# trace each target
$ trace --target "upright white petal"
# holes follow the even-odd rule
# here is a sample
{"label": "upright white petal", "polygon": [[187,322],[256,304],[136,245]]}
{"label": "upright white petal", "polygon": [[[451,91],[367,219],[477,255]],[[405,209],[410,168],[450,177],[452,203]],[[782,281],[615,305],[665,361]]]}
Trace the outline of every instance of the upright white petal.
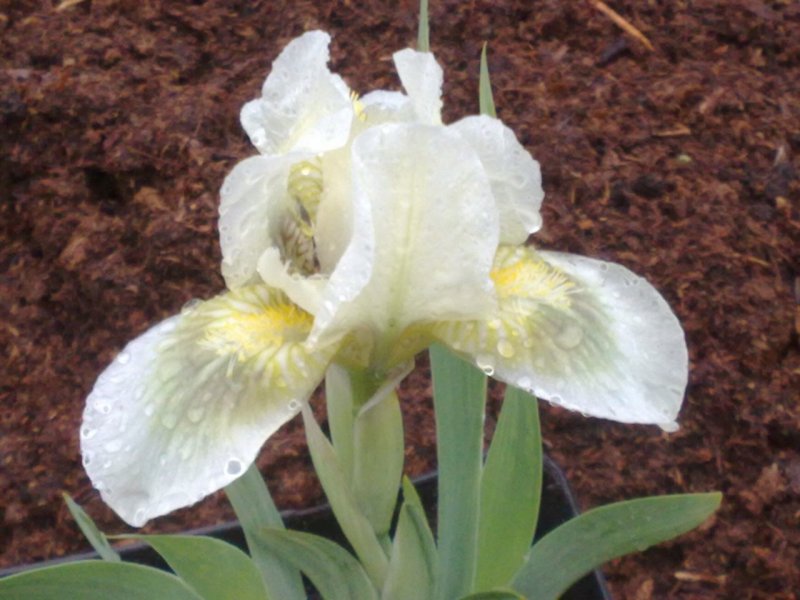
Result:
{"label": "upright white petal", "polygon": [[544,196],[539,165],[518,141],[512,131],[500,121],[485,115],[467,117],[449,126],[465,139],[477,153],[488,176],[500,216],[500,243],[517,245],[524,243],[530,234],[539,230],[542,223],[540,209]]}
{"label": "upright white petal", "polygon": [[647,282],[620,265],[578,256],[553,252],[537,252],[530,248],[500,248],[492,275],[497,287],[498,309],[479,321],[437,324],[436,335],[456,351],[472,356],[480,366],[498,378],[569,409],[622,422],[653,423],[672,430],[683,399],[688,375],[688,358],[682,327],[662,296]]}
{"label": "upright white petal", "polygon": [[255,156],[240,162],[227,177],[221,189],[221,197],[219,225],[222,256],[222,272],[228,288],[234,289],[255,283],[258,279],[256,270],[259,260],[264,251],[278,244],[282,223],[294,204],[287,189],[287,178],[291,164],[297,157],[277,156],[273,157]]}
{"label": "upright white petal", "polygon": [[272,69],[262,88],[262,97],[245,104],[241,112],[241,122],[251,141],[262,154],[270,155],[286,153],[293,150],[318,153],[342,146],[348,140],[353,114],[349,89],[339,76],[331,73],[328,68],[330,35],[320,31],[310,31],[291,41],[273,63]]}
{"label": "upright white petal", "polygon": [[129,525],[141,526],[149,519],[198,501],[242,475],[266,439],[297,412],[321,379],[334,348],[316,349],[305,344],[312,317],[288,303],[284,295],[261,286],[224,294],[160,323],[130,343],[98,379],[87,400],[80,432],[83,461],[88,475],[105,500]]}
{"label": "upright white petal", "polygon": [[415,111],[417,120],[422,123],[433,124],[441,124],[443,71],[431,52],[420,52],[410,49],[405,49],[394,53],[393,59],[403,86],[411,101]]}
{"label": "upright white petal", "polygon": [[477,156],[460,136],[441,127],[413,124],[387,124],[370,129],[354,141],[352,164],[354,219],[352,240],[332,275],[312,336],[339,335],[346,331],[369,329],[387,343],[413,323],[472,317],[492,308],[493,297],[489,275],[498,238],[498,220],[489,185]]}

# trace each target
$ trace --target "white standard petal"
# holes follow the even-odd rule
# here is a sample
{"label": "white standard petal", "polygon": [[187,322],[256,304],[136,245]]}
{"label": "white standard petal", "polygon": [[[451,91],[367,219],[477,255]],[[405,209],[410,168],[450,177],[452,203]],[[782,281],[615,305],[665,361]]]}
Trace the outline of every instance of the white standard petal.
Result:
{"label": "white standard petal", "polygon": [[262,97],[245,104],[241,112],[241,122],[251,141],[261,153],[266,155],[281,154],[294,150],[318,153],[342,146],[347,141],[354,113],[349,89],[339,76],[331,73],[328,68],[330,35],[320,31],[310,31],[291,41],[274,62],[271,71],[262,88]]}
{"label": "white standard petal", "polygon": [[305,342],[313,318],[288,302],[284,295],[260,285],[228,293],[185,310],[182,314],[165,320],[128,344],[111,365],[101,374],[87,400],[80,432],[81,449],[86,472],[106,502],[129,524],[140,527],[149,519],[193,503],[233,481],[251,464],[264,441],[298,411],[321,379],[334,349],[314,350]]}
{"label": "white standard petal", "polygon": [[238,163],[226,178],[220,192],[221,197],[219,225],[222,256],[222,273],[228,288],[234,289],[257,282],[257,262],[264,251],[278,244],[285,218],[295,204],[287,189],[287,179],[292,161],[298,160],[302,155],[288,157],[255,156]]}
{"label": "white standard petal", "polygon": [[499,120],[485,115],[467,117],[449,126],[465,139],[477,153],[488,176],[497,205],[500,219],[500,243],[515,245],[524,243],[530,234],[539,230],[542,223],[540,209],[544,196],[539,165],[518,141],[513,132]]}
{"label": "white standard petal", "polygon": [[498,293],[498,310],[480,321],[442,323],[435,327],[436,336],[459,352],[472,356],[487,373],[552,402],[585,414],[625,422],[657,424],[672,431],[684,396],[688,373],[688,357],[682,328],[665,300],[649,283],[620,265],[578,256],[553,252],[537,252],[530,248],[500,247],[492,274]]}
{"label": "white standard petal", "polygon": [[353,142],[352,166],[354,214],[352,240],[332,275],[312,336],[339,335],[346,331],[368,329],[383,343],[389,343],[412,324],[438,320],[474,317],[493,307],[492,285],[489,276],[498,238],[498,220],[489,185],[476,154],[458,135],[444,128],[417,124],[390,124],[371,128]]}
{"label": "white standard petal", "polygon": [[428,52],[418,52],[411,49],[405,49],[394,53],[393,59],[403,86],[411,101],[418,121],[427,124],[441,124],[443,72],[432,53]]}

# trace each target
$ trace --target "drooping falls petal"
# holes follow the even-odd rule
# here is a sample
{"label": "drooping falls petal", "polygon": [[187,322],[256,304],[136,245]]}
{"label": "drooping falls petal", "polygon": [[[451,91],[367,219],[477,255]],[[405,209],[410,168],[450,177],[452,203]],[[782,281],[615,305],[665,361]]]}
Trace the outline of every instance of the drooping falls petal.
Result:
{"label": "drooping falls petal", "polygon": [[499,214],[501,243],[513,245],[525,243],[529,235],[539,230],[542,223],[540,209],[544,196],[539,165],[518,141],[512,131],[499,120],[485,115],[467,117],[449,126],[471,145],[478,155],[489,178]]}
{"label": "drooping falls petal", "polygon": [[296,151],[318,153],[342,146],[348,139],[351,123],[354,115],[348,87],[339,76],[330,72],[328,68],[330,35],[320,31],[310,31],[291,41],[273,63],[271,71],[262,88],[262,97],[245,104],[241,112],[241,122],[252,142],[262,154],[273,155]]}
{"label": "drooping falls petal", "polygon": [[349,331],[369,330],[385,346],[391,346],[408,327],[416,323],[475,317],[493,308],[493,291],[489,275],[498,241],[498,218],[490,187],[477,155],[459,135],[442,127],[414,124],[386,124],[370,129],[354,141],[352,155],[353,191],[353,232],[350,244],[333,272],[311,338],[341,335]]}
{"label": "drooping falls petal", "polygon": [[287,301],[285,296],[262,285],[223,294],[166,320],[134,339],[100,376],[87,400],[81,431],[81,448],[86,471],[105,501],[129,524],[139,527],[152,518],[193,503],[228,484],[243,473],[267,438],[298,412],[320,380],[335,348],[310,348],[306,341],[313,318]]}
{"label": "drooping falls petal", "polygon": [[405,49],[394,53],[393,59],[402,84],[410,99],[418,122],[437,125],[441,123],[443,72],[432,53],[428,52],[420,52],[410,49]]}
{"label": "drooping falls petal", "polygon": [[498,296],[498,309],[481,320],[437,324],[434,329],[436,335],[455,350],[473,357],[477,364],[496,377],[552,402],[585,414],[619,421],[658,424],[667,429],[674,428],[687,381],[688,357],[682,329],[667,303],[649,283],[617,264],[557,252],[539,252],[527,247],[513,248],[502,246],[498,251],[492,273]]}

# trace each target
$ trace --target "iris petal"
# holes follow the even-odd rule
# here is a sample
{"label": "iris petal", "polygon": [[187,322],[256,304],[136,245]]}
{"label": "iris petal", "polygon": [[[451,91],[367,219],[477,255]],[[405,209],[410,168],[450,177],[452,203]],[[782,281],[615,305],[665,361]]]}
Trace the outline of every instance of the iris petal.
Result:
{"label": "iris petal", "polygon": [[498,309],[483,320],[442,323],[433,327],[436,336],[457,351],[470,356],[482,367],[496,377],[552,402],[582,413],[623,422],[653,423],[672,429],[683,398],[687,379],[688,357],[682,329],[667,303],[650,284],[620,265],[568,254],[536,251],[530,248],[500,247],[492,273],[498,296]]}
{"label": "iris petal", "polygon": [[416,115],[416,120],[421,123],[437,125],[441,123],[443,71],[431,52],[419,52],[409,49],[405,49],[394,53],[393,59],[402,84],[410,99]]}
{"label": "iris petal", "polygon": [[165,320],[128,344],[98,379],[86,403],[81,430],[81,448],[86,471],[105,501],[128,523],[139,527],[152,518],[195,502],[242,475],[268,437],[295,415],[319,382],[335,348],[312,349],[305,343],[313,318],[287,301],[285,296],[262,285],[224,294]]}

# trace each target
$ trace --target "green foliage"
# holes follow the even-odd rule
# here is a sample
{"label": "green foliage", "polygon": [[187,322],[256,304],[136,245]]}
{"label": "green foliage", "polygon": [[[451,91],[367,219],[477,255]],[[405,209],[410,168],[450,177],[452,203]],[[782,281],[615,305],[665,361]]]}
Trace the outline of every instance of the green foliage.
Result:
{"label": "green foliage", "polygon": [[83,600],[110,600],[114,599],[137,600],[149,600],[164,598],[171,600],[203,600],[191,588],[175,576],[160,570],[130,563],[92,560],[69,563],[25,572],[0,579],[0,597],[4,600],[49,600],[71,598]]}
{"label": "green foliage", "polygon": [[699,525],[717,509],[721,501],[721,493],[707,493],[651,497],[617,503],[594,509],[576,517],[549,533],[533,546],[525,563],[513,579],[512,587],[522,594],[541,600],[555,600],[573,583],[593,569],[614,558],[645,549],[654,544],[670,539]]}
{"label": "green foliage", "polygon": [[263,479],[254,463],[242,476],[227,486],[225,490],[243,530],[252,559],[260,572],[266,588],[268,600],[298,600],[306,597],[299,572],[284,561],[271,550],[261,545],[255,533],[266,527],[283,528],[283,522]]}
{"label": "green foliage", "polygon": [[73,500],[69,494],[64,493],[63,497],[72,516],[94,550],[105,560],[115,562],[120,561],[120,556],[110,545],[107,538],[104,533],[99,530],[94,522],[84,510]]}
{"label": "green foliage", "polygon": [[496,111],[493,97],[487,58],[487,44],[484,43],[481,54],[480,65],[479,88],[479,109],[481,114],[490,116],[496,118]]}
{"label": "green foliage", "polygon": [[324,538],[306,533],[273,529],[265,529],[258,534],[263,544],[282,556],[307,576],[325,600],[378,600],[378,595],[365,571],[356,559],[340,546]]}
{"label": "green foliage", "polygon": [[419,19],[419,26],[418,33],[417,50],[420,52],[430,52],[429,33],[428,0],[420,0]]}
{"label": "green foliage", "polygon": [[521,565],[531,545],[538,518],[542,480],[542,451],[537,398],[508,385],[498,422],[483,471],[481,486],[478,564],[476,590],[488,590],[507,584]]}
{"label": "green foliage", "polygon": [[231,544],[207,536],[171,535],[132,535],[119,537],[135,539],[144,541],[156,550],[183,582],[205,600],[226,600],[233,597],[239,600],[263,600],[268,597],[258,569],[249,556]]}
{"label": "green foliage", "polygon": [[476,569],[483,441],[483,425],[486,390],[486,375],[439,345],[430,348],[431,367],[433,379],[439,477],[438,512],[438,570],[436,599],[450,599],[472,592]]}

